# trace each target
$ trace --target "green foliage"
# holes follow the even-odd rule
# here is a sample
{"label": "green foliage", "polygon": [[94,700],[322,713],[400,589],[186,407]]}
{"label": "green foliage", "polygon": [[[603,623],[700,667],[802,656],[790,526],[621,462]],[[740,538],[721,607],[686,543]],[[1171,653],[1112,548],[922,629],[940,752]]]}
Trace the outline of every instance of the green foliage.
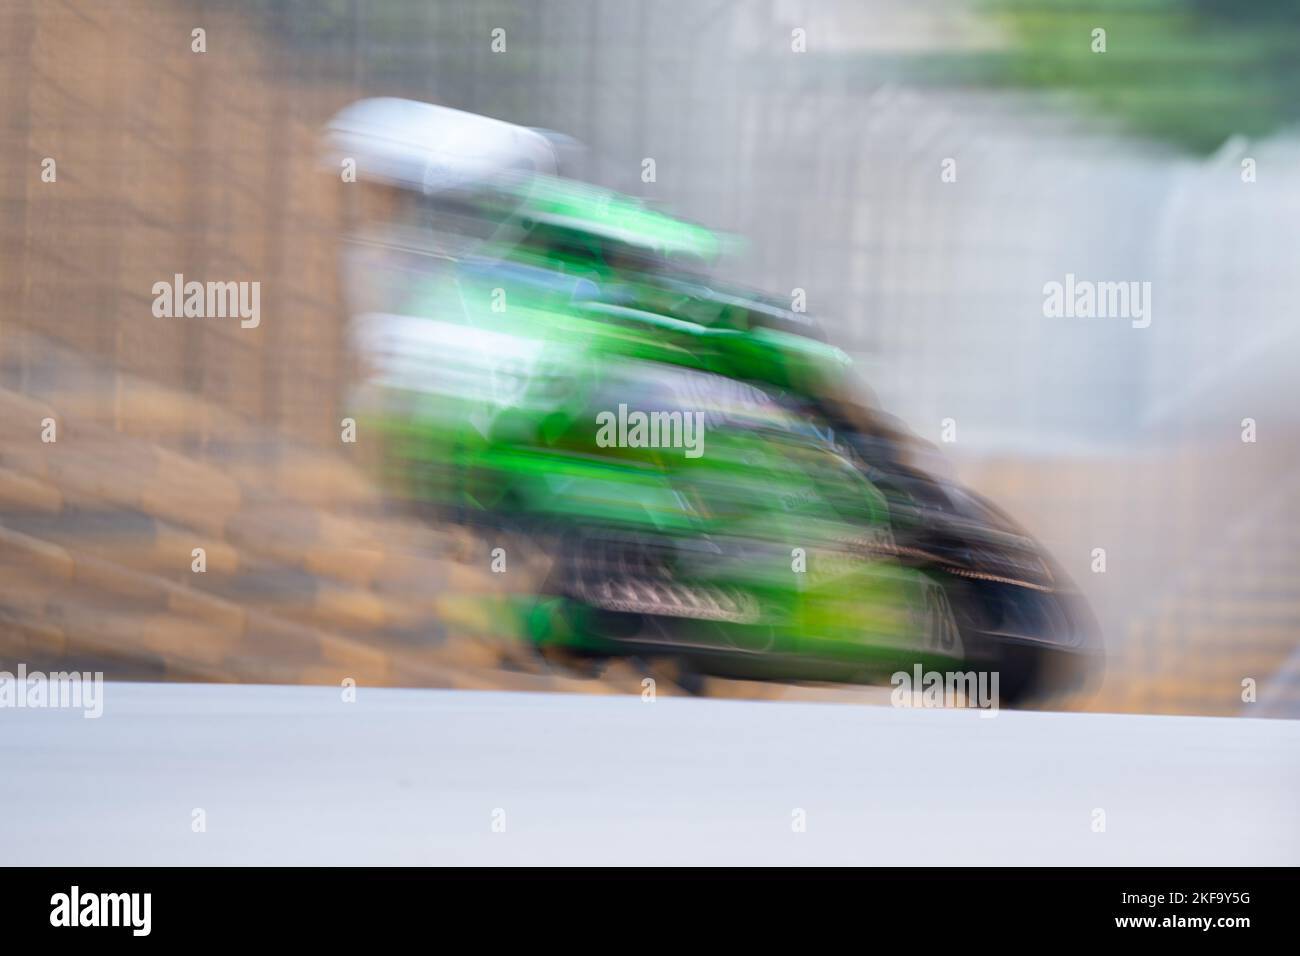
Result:
{"label": "green foliage", "polygon": [[[1300,110],[1300,13],[1294,0],[1102,0],[1083,5],[1068,0],[984,0],[983,9],[1005,29],[1011,48],[982,59],[973,74],[983,81],[1039,89],[1075,91],[1140,134],[1165,139],[1197,151],[1212,150],[1231,135],[1264,136],[1296,121]],[[1106,30],[1106,52],[1093,52],[1093,29]]]}

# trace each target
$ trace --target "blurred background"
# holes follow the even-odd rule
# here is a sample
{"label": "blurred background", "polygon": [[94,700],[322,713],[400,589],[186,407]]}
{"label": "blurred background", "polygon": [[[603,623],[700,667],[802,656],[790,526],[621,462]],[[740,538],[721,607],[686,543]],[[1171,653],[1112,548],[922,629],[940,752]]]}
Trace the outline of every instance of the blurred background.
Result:
{"label": "blurred background", "polygon": [[[103,669],[112,677],[561,689],[611,693],[639,687],[639,674],[615,667],[598,681],[545,668],[510,635],[502,600],[528,576],[487,574],[487,545],[457,528],[413,522],[393,509],[369,478],[366,443],[339,444],[352,363],[345,347],[338,241],[354,211],[335,170],[320,167],[319,129],[338,110],[362,96],[401,95],[562,132],[586,144],[583,175],[745,240],[728,276],[783,297],[798,288],[887,409],[943,451],[955,475],[1002,506],[1042,540],[1089,597],[1107,641],[1102,686],[1072,707],[1164,713],[1300,716],[1300,329],[1290,309],[1300,297],[1299,13],[1293,3],[1162,0],[1078,4],[943,0],[599,3],[573,0],[140,2],[0,0],[0,663]],[[151,286],[175,274],[261,281],[261,325],[154,319]],[[1151,321],[1043,317],[1043,286],[1065,278],[1151,282]],[[849,691],[712,682],[715,694],[847,696]],[[44,418],[57,421],[58,442],[40,441]],[[194,547],[206,549],[206,573],[191,572]],[[1258,702],[1242,703],[1244,679],[1258,682]],[[191,52],[193,29],[205,30],[206,53]],[[1106,549],[1106,572],[1093,572],[1094,548]],[[656,160],[655,182],[641,179],[645,157]],[[941,442],[944,420],[955,422],[956,441]]]}

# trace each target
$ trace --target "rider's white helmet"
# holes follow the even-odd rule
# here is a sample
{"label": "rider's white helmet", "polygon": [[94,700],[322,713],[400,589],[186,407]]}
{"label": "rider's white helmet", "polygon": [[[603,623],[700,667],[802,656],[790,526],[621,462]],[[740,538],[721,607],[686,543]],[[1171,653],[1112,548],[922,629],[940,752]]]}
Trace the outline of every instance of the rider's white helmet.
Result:
{"label": "rider's white helmet", "polygon": [[402,98],[375,98],[358,101],[337,113],[325,128],[327,160],[334,167],[347,158],[355,161],[358,180],[377,182],[430,194],[466,188],[514,177],[557,174],[558,161],[555,143],[542,132],[471,113]]}

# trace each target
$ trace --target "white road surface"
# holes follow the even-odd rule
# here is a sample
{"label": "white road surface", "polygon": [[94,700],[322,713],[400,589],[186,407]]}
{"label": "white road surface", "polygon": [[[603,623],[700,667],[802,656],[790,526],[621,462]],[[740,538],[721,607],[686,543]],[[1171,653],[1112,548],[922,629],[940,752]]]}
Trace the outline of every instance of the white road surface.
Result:
{"label": "white road surface", "polygon": [[[623,697],[360,688],[356,703],[344,703],[337,689],[257,686],[106,684],[103,717],[91,721],[70,710],[0,709],[0,862],[11,864],[800,864],[935,865],[966,864],[1300,864],[1300,722],[1007,712],[988,720],[971,711],[898,710],[886,706]],[[202,810],[206,829],[195,832],[195,810]]]}

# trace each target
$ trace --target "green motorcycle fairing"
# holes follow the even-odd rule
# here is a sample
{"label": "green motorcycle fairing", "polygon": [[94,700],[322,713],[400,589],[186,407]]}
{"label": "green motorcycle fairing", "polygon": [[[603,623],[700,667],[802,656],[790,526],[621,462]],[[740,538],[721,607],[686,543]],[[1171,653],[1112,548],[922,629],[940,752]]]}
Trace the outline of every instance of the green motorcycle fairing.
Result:
{"label": "green motorcycle fairing", "polygon": [[[465,516],[508,517],[566,540],[556,591],[527,615],[531,638],[598,654],[666,646],[783,669],[799,662],[867,669],[963,655],[943,589],[924,572],[900,563],[893,547],[889,507],[880,490],[772,392],[818,378],[847,361],[832,346],[769,328],[693,322],[662,300],[659,312],[639,307],[660,299],[692,301],[649,273],[608,261],[598,250],[630,247],[647,255],[708,255],[717,249],[698,229],[614,199],[584,208],[571,189],[551,192],[524,208],[529,219],[577,233],[583,208],[598,221],[596,254],[546,257],[543,246],[516,243],[427,269],[396,312],[359,316],[355,331],[371,372],[354,397],[363,417],[384,436],[386,477],[402,494]],[[620,413],[691,417],[702,424],[699,449],[600,442],[598,420]]]}

